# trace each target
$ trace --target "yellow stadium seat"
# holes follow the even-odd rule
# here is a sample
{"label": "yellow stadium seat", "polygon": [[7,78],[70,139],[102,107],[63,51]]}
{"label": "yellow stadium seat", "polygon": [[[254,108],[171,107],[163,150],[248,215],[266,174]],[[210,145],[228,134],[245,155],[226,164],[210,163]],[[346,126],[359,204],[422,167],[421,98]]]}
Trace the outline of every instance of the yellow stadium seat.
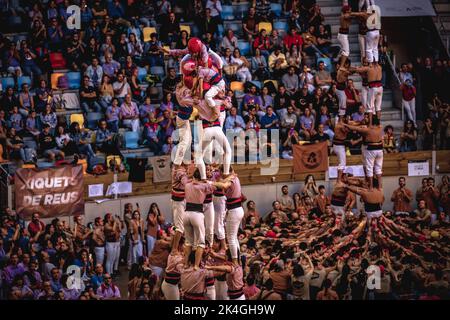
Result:
{"label": "yellow stadium seat", "polygon": [[236,81],[232,81],[230,85],[230,89],[233,91],[244,91],[244,84],[242,82]]}
{"label": "yellow stadium seat", "polygon": [[152,39],[150,37],[152,33],[157,33],[156,28],[152,27],[145,27],[143,30],[143,34],[144,42],[148,42]]}
{"label": "yellow stadium seat", "polygon": [[58,90],[58,85],[57,87],[58,81],[58,79],[59,77],[64,75],[64,73],[52,73],[51,76],[51,85],[52,89],[57,90]]}
{"label": "yellow stadium seat", "polygon": [[272,30],[272,24],[269,22],[260,22],[258,26],[258,31],[261,31],[262,29],[266,30],[267,34],[270,34]]}
{"label": "yellow stadium seat", "polygon": [[277,91],[278,89],[278,82],[275,80],[265,80],[264,83],[264,85],[269,82],[273,83],[274,86]]}
{"label": "yellow stadium seat", "polygon": [[189,25],[180,25],[180,34],[182,30],[183,31],[186,31],[188,34],[189,37],[191,33],[191,29]]}
{"label": "yellow stadium seat", "polygon": [[84,118],[83,114],[71,114],[70,117],[70,123],[78,122],[78,123],[80,126],[80,128],[84,128]]}
{"label": "yellow stadium seat", "polygon": [[111,160],[115,160],[116,164],[116,165],[120,165],[121,163],[121,158],[119,156],[115,155],[109,155],[111,156],[107,156],[106,161],[107,166],[109,167],[109,164]]}

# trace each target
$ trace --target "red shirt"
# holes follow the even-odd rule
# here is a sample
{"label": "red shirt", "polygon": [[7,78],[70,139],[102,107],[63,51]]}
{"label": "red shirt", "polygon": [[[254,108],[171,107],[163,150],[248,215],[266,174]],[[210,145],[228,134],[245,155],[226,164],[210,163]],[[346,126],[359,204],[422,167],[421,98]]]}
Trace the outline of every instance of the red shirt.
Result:
{"label": "red shirt", "polygon": [[293,44],[294,45],[300,47],[303,45],[303,39],[301,35],[293,35],[289,34],[285,36],[283,40],[284,43],[287,48],[291,48]]}
{"label": "red shirt", "polygon": [[43,231],[45,230],[45,224],[41,221],[37,222],[39,223],[33,223],[35,222],[31,221],[28,226],[28,230],[31,236],[34,237],[37,233],[39,230],[39,224],[41,228],[40,230]]}
{"label": "red shirt", "polygon": [[413,100],[416,96],[416,88],[413,86],[409,86],[403,85],[402,88],[402,94],[403,98],[405,101],[409,101]]}

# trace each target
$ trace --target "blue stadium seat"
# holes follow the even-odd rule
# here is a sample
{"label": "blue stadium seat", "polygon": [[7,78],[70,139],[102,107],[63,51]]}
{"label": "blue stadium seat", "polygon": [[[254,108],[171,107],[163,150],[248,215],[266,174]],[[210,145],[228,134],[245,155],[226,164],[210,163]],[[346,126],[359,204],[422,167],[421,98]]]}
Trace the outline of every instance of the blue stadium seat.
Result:
{"label": "blue stadium seat", "polygon": [[332,63],[330,59],[328,58],[321,57],[317,59],[317,65],[318,67],[319,63],[323,61],[325,65],[325,70],[331,73],[332,71]]}
{"label": "blue stadium seat", "polygon": [[81,85],[81,73],[79,72],[68,72],[66,75],[68,80],[69,88],[70,89],[79,89]]}
{"label": "blue stadium seat", "polygon": [[235,10],[235,15],[236,19],[241,19],[245,17],[248,13],[250,7],[248,2],[246,3],[240,3],[238,4],[236,9]]}
{"label": "blue stadium seat", "polygon": [[30,87],[32,82],[30,77],[28,76],[22,76],[18,78],[18,87],[21,88],[23,84],[28,84]]}
{"label": "blue stadium seat", "polygon": [[142,67],[138,67],[138,79],[141,83],[142,82],[144,81],[146,76],[147,76],[147,69]]}
{"label": "blue stadium seat", "polygon": [[50,168],[54,166],[54,163],[52,162],[41,161],[39,162],[38,160],[37,165],[37,167],[40,169],[45,169]]}
{"label": "blue stadium seat", "polygon": [[150,68],[150,74],[155,75],[159,75],[157,76],[163,77],[165,74],[164,68],[160,66],[154,66]]}
{"label": "blue stadium seat", "polygon": [[229,29],[233,30],[235,36],[238,38],[242,37],[243,33],[243,29],[241,24],[231,23],[229,23],[225,25],[225,30]]}
{"label": "blue stadium seat", "polygon": [[282,14],[282,5],[279,3],[271,3],[271,13],[272,11],[274,15],[279,18]]}
{"label": "blue stadium seat", "polygon": [[225,30],[223,24],[219,24],[217,27],[217,33],[220,38],[224,36]]}
{"label": "blue stadium seat", "polygon": [[262,88],[262,84],[261,82],[256,80],[252,80],[251,83],[255,85],[258,89],[261,89]]}
{"label": "blue stadium seat", "polygon": [[287,32],[289,27],[287,23],[282,21],[275,21],[273,25],[273,29],[285,31],[283,32]]}
{"label": "blue stadium seat", "polygon": [[124,135],[125,145],[126,148],[129,149],[135,149],[139,148],[139,132],[126,131]]}
{"label": "blue stadium seat", "polygon": [[98,129],[97,128],[98,124],[98,120],[102,119],[104,117],[102,113],[98,112],[90,112],[86,114],[87,123],[87,127],[92,130]]}
{"label": "blue stadium seat", "polygon": [[251,52],[251,48],[250,44],[246,41],[238,41],[238,47],[240,51],[241,55],[246,56],[250,54]]}
{"label": "blue stadium seat", "polygon": [[233,7],[234,6],[230,6],[226,5],[228,6],[222,6],[222,9],[221,16],[223,20],[234,20]]}
{"label": "blue stadium seat", "polygon": [[13,87],[15,86],[15,82],[13,77],[4,77],[6,78],[2,78],[1,80],[3,91],[5,91],[7,87]]}

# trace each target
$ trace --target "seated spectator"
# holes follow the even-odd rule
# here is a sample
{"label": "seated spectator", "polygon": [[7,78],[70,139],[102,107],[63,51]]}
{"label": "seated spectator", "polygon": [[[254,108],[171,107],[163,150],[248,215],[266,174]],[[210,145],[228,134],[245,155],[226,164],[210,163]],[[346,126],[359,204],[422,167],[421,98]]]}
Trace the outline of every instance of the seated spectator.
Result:
{"label": "seated spectator", "polygon": [[164,111],[167,111],[172,112],[174,109],[174,104],[172,101],[173,95],[172,93],[168,93],[164,95],[162,102],[160,105],[160,106],[157,111],[159,112],[155,115],[158,117],[160,117]]}
{"label": "seated spectator", "polygon": [[70,156],[75,154],[78,153],[78,149],[76,144],[66,132],[63,126],[58,126],[56,132],[56,138],[55,138],[57,146],[66,156]]}
{"label": "seated spectator", "polygon": [[247,115],[244,118],[245,124],[246,122],[246,128],[245,126],[246,131],[249,130],[254,130],[257,132],[259,131],[260,127],[259,119],[257,115],[257,107],[253,106],[251,106],[250,108],[249,106],[249,111]]}
{"label": "seated spectator", "polygon": [[126,127],[130,128],[133,132],[139,132],[140,125],[139,118],[139,110],[136,103],[132,101],[131,96],[130,94],[127,94],[123,103],[121,104],[119,113],[119,117],[122,122],[122,124]]}
{"label": "seated spectator", "polygon": [[317,48],[324,54],[328,56],[329,56],[336,50],[332,50],[335,48],[331,48],[332,43],[331,39],[332,39],[331,35],[324,25],[320,24],[318,28],[317,37]]}
{"label": "seated spectator", "polygon": [[228,130],[232,130],[235,134],[239,134],[245,127],[245,123],[243,119],[240,115],[237,114],[237,108],[233,106],[230,110],[230,114],[229,115],[226,119],[224,125],[225,129]]}
{"label": "seated spectator", "polygon": [[207,47],[213,51],[217,52],[218,49],[216,40],[215,39],[213,36],[213,33],[207,32],[204,37],[203,40],[203,41]]}
{"label": "seated spectator", "polygon": [[351,116],[351,120],[355,122],[361,123],[365,118],[365,109],[363,105],[362,104],[358,106],[358,111],[353,113]]}
{"label": "seated spectator", "polygon": [[269,94],[269,90],[267,86],[263,86],[261,94],[261,101],[262,103],[258,112],[258,116],[261,118],[265,113],[268,106],[273,106],[274,104],[273,98],[271,94]]}
{"label": "seated spectator", "polygon": [[204,12],[205,12],[203,19],[201,19],[200,28],[203,34],[205,34],[209,33],[213,36],[217,31],[218,27],[218,23],[217,18],[212,17],[210,8],[205,8]]}
{"label": "seated spectator", "polygon": [[150,41],[144,45],[144,52],[146,52],[146,57],[147,61],[150,66],[150,67],[157,66],[164,66],[164,59],[163,55],[160,50],[161,46],[162,48],[162,43],[158,39],[157,33],[152,33],[150,36]]}
{"label": "seated spectator", "polygon": [[160,127],[158,123],[157,123],[154,115],[155,114],[150,111],[147,116],[149,120],[145,123],[143,133],[143,138],[150,149],[155,155],[159,155],[161,151],[162,145],[162,141],[159,139],[160,135]]}
{"label": "seated spectator", "polygon": [[119,0],[113,0],[108,3],[107,8],[108,14],[111,18],[115,20],[117,24],[126,25],[124,26],[129,26],[130,24],[125,18],[125,11],[122,5]]}
{"label": "seated spectator", "polygon": [[106,273],[105,273],[103,277],[104,282],[100,285],[96,292],[100,299],[105,300],[119,300],[121,297],[120,291],[118,287],[112,282],[112,278],[110,274]]}
{"label": "seated spectator", "polygon": [[156,113],[156,109],[151,103],[151,99],[148,95],[147,97],[145,97],[144,103],[139,106],[139,111],[141,122],[141,123],[146,124],[144,123],[148,122],[148,116],[150,112]]}
{"label": "seated spectator", "polygon": [[238,40],[236,36],[234,34],[233,30],[229,29],[227,29],[226,34],[222,39],[220,46],[223,52],[226,49],[230,49],[231,53],[232,52],[237,48],[238,48]]}
{"label": "seated spectator", "polygon": [[255,49],[255,54],[251,59],[251,66],[252,72],[256,77],[259,81],[263,81],[269,78],[268,66],[267,63],[266,58],[262,55],[261,54],[261,50],[258,48]]}
{"label": "seated spectator", "polygon": [[[116,49],[114,43],[113,45],[112,36],[108,34],[105,38],[104,43],[102,43],[99,49],[100,60],[102,63],[104,69],[104,64],[106,63],[106,59],[109,54],[111,55],[111,59],[112,61],[112,56],[116,53]],[[105,69],[103,73],[106,73]]]}
{"label": "seated spectator", "polygon": [[98,102],[98,97],[96,89],[91,85],[90,84],[90,79],[87,75],[83,77],[83,82],[80,88],[80,97],[81,109],[82,107],[84,113],[87,114],[91,111],[91,109],[95,112],[101,112],[102,108]]}
{"label": "seated spectator", "polygon": [[296,27],[291,27],[288,34],[285,36],[283,40],[284,46],[286,52],[291,50],[292,47],[295,46],[297,50],[297,52],[301,53],[302,52],[303,40],[302,36],[298,34],[298,31]]}
{"label": "seated spectator", "polygon": [[103,74],[102,81],[99,88],[99,103],[101,106],[103,111],[106,111],[107,109],[110,105],[112,101],[115,94],[114,93],[113,85],[111,84],[109,75]]}
{"label": "seated spectator", "polygon": [[14,128],[15,129],[17,134],[21,136],[23,136],[24,132],[24,123],[22,115],[19,112],[18,106],[14,106],[12,110],[12,112],[9,117],[10,127]]}
{"label": "seated spectator", "polygon": [[52,109],[50,104],[47,104],[45,110],[40,116],[40,121],[42,125],[47,125],[50,127],[49,131],[50,131],[52,135],[54,135],[57,124],[57,116],[55,112]]}
{"label": "seated spectator", "polygon": [[303,46],[303,53],[309,56],[318,58],[319,57],[323,55],[323,53],[317,48],[318,42],[317,44],[317,39],[315,35],[315,27],[312,25],[310,25],[307,31],[302,36],[304,41]]}
{"label": "seated spectator", "polygon": [[287,92],[291,95],[295,94],[299,87],[299,78],[297,74],[295,74],[295,68],[291,65],[288,69],[288,73],[284,74],[282,78],[282,81],[285,87]]}
{"label": "seated spectator", "polygon": [[328,134],[324,132],[324,125],[319,123],[317,133],[311,138],[311,142],[320,143],[318,142],[330,141],[331,139]]}
{"label": "seated spectator", "polygon": [[308,87],[308,91],[311,95],[313,93],[315,89],[314,82],[314,77],[311,73],[311,69],[306,65],[305,66],[304,64],[302,73],[300,73],[299,77],[300,81],[300,85],[298,86],[302,87],[305,85],[309,86]]}
{"label": "seated spectator", "polygon": [[279,127],[279,119],[277,115],[273,112],[273,108],[269,106],[266,110],[266,114],[261,118],[261,127],[262,129],[266,129],[269,131],[273,129],[278,129]]}
{"label": "seated spectator", "polygon": [[130,84],[132,95],[133,100],[137,101],[138,103],[142,102],[143,99],[142,94],[141,83],[138,77],[138,72],[139,72],[138,68],[134,68],[132,71],[132,73],[130,79]]}
{"label": "seated spectator", "polygon": [[277,94],[275,96],[273,107],[273,108],[276,112],[278,116],[282,116],[283,114],[287,112],[287,107],[290,105],[291,97],[287,91],[284,85],[279,85]]}
{"label": "seated spectator", "polygon": [[301,55],[298,50],[298,48],[296,45],[292,45],[289,50],[289,51],[286,52],[286,59],[289,66],[295,68],[295,70],[299,70],[301,65],[302,59]]}
{"label": "seated spectator", "polygon": [[292,106],[288,106],[287,111],[287,112],[281,115],[281,125],[280,123],[281,129],[281,138],[283,141],[288,134],[288,132],[294,130],[296,126],[297,122],[297,116],[294,112],[294,110]]}
{"label": "seated spectator", "polygon": [[159,32],[161,36],[161,40],[169,44],[177,41],[180,31],[180,25],[178,20],[176,17],[174,12],[170,12],[167,19],[162,25]]}
{"label": "seated spectator", "polygon": [[23,117],[27,117],[30,111],[34,110],[35,109],[33,96],[31,94],[29,90],[29,86],[27,83],[23,83],[21,92],[19,94],[19,102],[20,106],[19,111],[22,115]]}
{"label": "seated spectator", "polygon": [[164,110],[161,114],[161,121],[159,121],[159,125],[161,130],[160,135],[162,143],[164,143],[164,142],[168,136],[172,136],[173,131],[174,131],[176,126],[175,123],[175,117],[173,113],[168,110]]}
{"label": "seated spectator", "polygon": [[171,155],[174,148],[175,147],[173,143],[172,136],[167,136],[161,150],[162,155]]}
{"label": "seated spectator", "polygon": [[14,93],[14,89],[11,87],[7,87],[4,93],[0,102],[3,109],[8,116],[11,113],[14,106],[19,106],[20,104],[19,100],[16,97]]}
{"label": "seated spectator", "polygon": [[103,72],[103,73],[107,75],[110,79],[115,79],[115,78],[117,74],[120,69],[120,63],[114,60],[113,61],[113,57],[112,53],[107,52],[109,53],[105,53],[105,61],[103,65],[102,64]]}
{"label": "seated spectator", "polygon": [[250,69],[250,64],[247,59],[243,56],[242,57],[240,51],[237,47],[233,52],[233,56],[231,60],[233,64],[237,65],[237,70],[236,74],[239,81],[244,82],[251,81],[252,79],[252,75],[250,72],[249,67]]}
{"label": "seated spectator", "polygon": [[304,114],[300,117],[299,121],[300,125],[300,134],[304,136],[306,140],[310,140],[312,136],[316,135],[315,126],[315,121],[314,117],[311,113],[310,109],[307,107],[305,110]]}
{"label": "seated spectator", "polygon": [[331,116],[328,111],[328,109],[326,105],[324,105],[320,107],[320,113],[318,117],[318,123],[319,125],[323,125],[324,132],[328,135],[330,141],[332,141],[334,136],[334,133],[332,129],[332,123]]}
{"label": "seated spectator", "polygon": [[384,128],[383,145],[383,149],[385,153],[394,153],[398,152],[397,148],[396,147],[396,140],[393,133],[394,129],[391,125],[389,125]]}
{"label": "seated spectator", "polygon": [[5,68],[9,74],[16,77],[20,77],[22,74],[22,70],[20,66],[20,63],[21,59],[15,43],[11,43],[9,46],[8,50],[5,50],[3,59]]}
{"label": "seated spectator", "polygon": [[253,42],[253,48],[254,50],[259,49],[262,55],[267,59],[270,53],[269,54],[270,46],[270,40],[265,29],[261,29],[258,36],[257,36]]}
{"label": "seated spectator", "polygon": [[325,70],[325,63],[322,61],[319,62],[317,73],[316,71],[315,76],[315,81],[316,85],[327,91],[330,87],[333,81],[329,72]]}
{"label": "seated spectator", "polygon": [[75,143],[77,150],[78,155],[86,155],[89,164],[91,159],[95,157],[95,154],[90,143],[91,139],[90,135],[87,129],[82,129],[78,122],[72,122],[69,129],[70,133],[70,139]]}
{"label": "seated spectator", "polygon": [[256,15],[256,11],[254,7],[250,7],[247,15],[242,21],[242,25],[243,31],[246,36],[249,43],[252,43],[252,39],[256,37],[258,33],[258,30],[257,30],[259,22],[258,18]]}
{"label": "seated spectator", "polygon": [[325,106],[325,96],[323,93],[322,88],[319,87],[318,86],[314,92],[311,111],[314,116],[318,116],[320,113],[320,109],[324,104]]}
{"label": "seated spectator", "polygon": [[175,49],[183,50],[183,49],[187,48],[188,42],[188,38],[189,38],[188,34],[186,30],[182,30],[180,33],[180,36],[177,41],[175,47]]}
{"label": "seated spectator", "polygon": [[256,107],[258,110],[262,103],[261,98],[261,97],[257,95],[257,90],[256,86],[252,85],[250,88],[250,91],[246,94],[244,96],[242,103],[242,110],[241,114],[245,116],[246,116],[248,112],[251,107]]}
{"label": "seated spectator", "polygon": [[27,133],[33,137],[37,137],[40,133],[39,129],[39,125],[36,111],[34,110],[32,110],[28,115],[28,116],[25,121],[25,129],[26,133]]}
{"label": "seated spectator", "polygon": [[42,72],[38,65],[37,60],[37,56],[34,51],[31,50],[28,45],[27,41],[23,40],[21,42],[21,46],[20,55],[22,63],[23,71],[24,75],[32,77],[36,80],[42,75]]}
{"label": "seated spectator", "polygon": [[96,132],[96,140],[95,142],[98,149],[99,150],[107,155],[119,155],[123,160],[123,156],[120,151],[120,141],[118,135],[114,133],[107,129],[107,124],[105,120],[101,120],[99,123],[99,127]]}
{"label": "seated spectator", "polygon": [[20,136],[16,134],[16,130],[13,127],[9,128],[8,132],[6,136],[6,145],[8,152],[8,158],[11,160],[22,160],[23,162],[27,162],[27,158],[25,152],[25,146],[23,140]]}
{"label": "seated spectator", "polygon": [[113,96],[119,100],[119,104],[122,104],[125,99],[126,96],[129,95],[131,99],[131,88],[127,81],[126,77],[122,74],[118,74],[117,79],[117,81],[113,83],[113,88],[115,96]]}
{"label": "seated spectator", "polygon": [[40,153],[49,160],[51,161],[55,160],[56,157],[59,157],[63,159],[65,155],[64,152],[58,149],[56,143],[55,138],[50,132],[50,125],[46,123],[45,122],[42,126],[42,131],[40,135],[39,136],[39,145]]}
{"label": "seated spectator", "polygon": [[423,150],[432,150],[432,149],[435,144],[435,140],[434,142],[435,136],[435,129],[433,128],[433,124],[431,118],[430,119],[429,117],[425,119],[422,134],[423,140],[422,144],[423,146]]}
{"label": "seated spectator", "polygon": [[419,228],[422,229],[430,225],[431,223],[431,218],[432,214],[430,210],[428,209],[426,205],[426,200],[422,199],[418,201],[418,207],[413,213],[411,216],[414,224],[418,225]]}
{"label": "seated spectator", "polygon": [[90,85],[95,88],[99,88],[102,80],[103,80],[103,70],[101,66],[99,65],[99,61],[96,57],[92,59],[92,63],[87,68],[85,74],[89,79],[90,81]]}
{"label": "seated spectator", "polygon": [[74,33],[73,36],[72,40],[67,46],[67,64],[70,69],[74,71],[78,71],[80,68],[78,67],[82,64],[82,59],[85,53],[85,45],[80,38],[80,36],[78,33]]}
{"label": "seated spectator", "polygon": [[128,50],[128,55],[130,55],[133,59],[135,61],[139,64],[142,58],[143,52],[143,48],[140,39],[139,40],[133,32],[129,35],[127,48]]}
{"label": "seated spectator", "polygon": [[178,80],[175,68],[169,68],[168,72],[168,76],[163,80],[162,85],[163,91],[163,95],[165,96],[170,93],[171,94],[175,93],[176,86],[179,81],[179,78]]}
{"label": "seated spectator", "polygon": [[272,72],[276,66],[277,63],[279,63],[279,68],[282,70],[286,69],[288,66],[285,55],[282,53],[281,52],[281,48],[279,47],[275,47],[273,52],[270,55],[268,61],[269,67]]}

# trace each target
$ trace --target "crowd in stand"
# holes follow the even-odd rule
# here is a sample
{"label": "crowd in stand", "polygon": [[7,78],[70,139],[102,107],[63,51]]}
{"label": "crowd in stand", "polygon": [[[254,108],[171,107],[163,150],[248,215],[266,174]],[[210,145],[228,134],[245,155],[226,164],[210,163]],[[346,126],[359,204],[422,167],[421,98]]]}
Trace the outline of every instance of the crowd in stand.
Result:
{"label": "crowd in stand", "polygon": [[[426,300],[449,299],[450,262],[448,253],[449,243],[449,180],[445,175],[437,187],[433,178],[424,178],[415,195],[407,186],[407,181],[402,176],[391,198],[392,208],[378,220],[373,220],[369,228],[367,219],[358,208],[355,194],[349,192],[345,207],[346,214],[340,218],[334,214],[325,187],[316,184],[313,176],[309,176],[294,195],[286,185],[282,187],[281,196],[273,202],[273,210],[264,214],[259,212],[254,201],[248,200],[239,233],[245,299],[277,300],[282,299],[306,300],[369,299],[415,299]],[[5,299],[28,300],[90,300],[107,299],[156,300],[163,299],[161,284],[164,278],[168,282],[167,265],[174,233],[173,226],[167,223],[157,204],[152,204],[146,216],[130,203],[125,205],[123,219],[108,213],[87,224],[81,216],[76,216],[70,225],[63,219],[55,219],[46,224],[41,221],[38,213],[33,214],[32,220],[26,223],[8,208],[1,214],[0,259],[0,298]],[[366,287],[368,266],[379,266],[381,287],[371,289]],[[204,261],[219,258],[221,251],[216,238],[213,248],[204,250]],[[127,266],[129,271],[128,286],[115,284],[122,265]],[[79,288],[68,278],[74,266],[80,267]],[[142,238],[142,257],[134,257],[134,242]],[[216,280],[216,292],[224,292],[218,290],[219,275]],[[418,206],[417,210],[412,209],[416,201]],[[216,295],[216,299],[227,298]]]}
{"label": "crowd in stand", "polygon": [[[10,13],[22,16],[23,22],[31,27],[25,39],[16,42],[3,34],[0,38],[1,69],[4,75],[14,77],[16,85],[4,87],[0,105],[0,141],[3,150],[1,158],[31,162],[34,155],[53,158],[75,153],[89,158],[95,151],[110,148],[97,141],[90,146],[91,140],[83,123],[79,123],[82,139],[71,131],[71,123],[57,111],[50,77],[52,70],[51,54],[60,52],[64,55],[69,71],[81,72],[78,108],[86,115],[91,112],[101,112],[107,125],[102,134],[120,145],[119,128],[139,132],[140,143],[147,145],[154,154],[168,154],[172,149],[171,135],[175,127],[174,121],[178,106],[174,93],[178,80],[179,62],[177,58],[165,56],[161,50],[164,44],[181,50],[186,47],[189,34],[180,28],[184,21],[193,21],[205,44],[222,56],[224,63],[223,71],[228,84],[236,80],[244,82],[244,88],[234,89],[229,94],[235,98],[245,89],[245,96],[233,100],[236,114],[229,112],[225,129],[239,131],[266,129],[281,129],[280,153],[287,158],[291,157],[291,146],[299,141],[313,142],[333,139],[334,119],[339,107],[332,64],[340,48],[332,45],[330,28],[315,1],[287,1],[283,3],[287,21],[287,32],[273,28],[271,23],[280,20],[270,9],[270,2],[266,0],[251,1],[238,32],[223,29],[221,0],[197,1],[185,4],[168,1],[132,1],[127,6],[118,1],[78,1],[81,6],[81,30],[68,29],[66,21],[69,15],[65,10],[73,1],[49,1],[46,5],[39,2],[27,4],[29,12],[16,5],[10,7]],[[405,111],[414,128],[407,123],[400,136],[386,133],[386,152],[416,150],[419,139],[423,149],[448,148],[448,97],[445,89],[449,76],[448,61],[425,59],[416,63],[402,65],[400,74]],[[416,73],[420,73],[424,101],[430,102],[429,112],[425,113],[423,130],[417,132],[415,97]],[[360,93],[348,79],[347,98],[347,115],[354,119],[363,115]],[[138,68],[144,68],[149,76],[151,67],[164,67],[161,76],[140,77]],[[144,28],[158,26],[160,30],[144,39]],[[251,48],[245,55],[240,52],[239,42],[247,42]],[[24,144],[23,137],[34,137],[38,145]],[[31,77],[33,81],[19,84],[18,79],[23,75]],[[154,90],[157,83],[162,83],[162,94],[158,97]],[[351,152],[360,137],[355,133],[353,142],[348,145]],[[258,26],[269,22],[271,32]],[[386,51],[384,42],[380,41],[382,56]],[[44,134],[48,124],[50,136]],[[65,85],[62,80],[55,85]],[[386,86],[386,73],[383,81]]]}

